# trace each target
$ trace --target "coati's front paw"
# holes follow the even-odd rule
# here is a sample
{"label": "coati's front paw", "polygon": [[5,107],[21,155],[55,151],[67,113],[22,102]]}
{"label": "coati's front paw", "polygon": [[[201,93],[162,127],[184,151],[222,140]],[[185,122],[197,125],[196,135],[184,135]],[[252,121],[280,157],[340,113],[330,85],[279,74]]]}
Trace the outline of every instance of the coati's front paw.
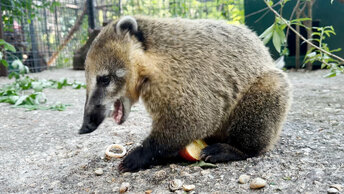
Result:
{"label": "coati's front paw", "polygon": [[137,147],[127,155],[124,159],[119,165],[118,169],[121,173],[126,172],[135,172],[141,170],[139,169],[144,169],[148,168],[151,164],[152,162],[152,158],[150,152],[145,150],[143,146],[139,146],[141,147]]}

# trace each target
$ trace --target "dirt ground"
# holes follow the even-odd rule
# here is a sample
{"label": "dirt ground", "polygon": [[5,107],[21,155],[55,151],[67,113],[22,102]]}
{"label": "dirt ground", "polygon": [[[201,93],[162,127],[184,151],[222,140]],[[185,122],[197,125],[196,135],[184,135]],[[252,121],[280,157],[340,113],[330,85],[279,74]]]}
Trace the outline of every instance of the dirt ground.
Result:
{"label": "dirt ground", "polygon": [[[273,150],[262,156],[248,159],[243,161],[221,164],[217,164],[218,168],[208,169],[202,169],[198,167],[192,167],[185,163],[181,163],[159,166],[135,173],[118,174],[117,167],[121,159],[105,160],[104,153],[107,146],[113,143],[123,144],[128,149],[139,144],[149,133],[151,121],[141,102],[134,106],[128,120],[122,126],[117,126],[111,119],[107,119],[95,132],[85,135],[76,134],[81,125],[85,98],[85,90],[75,90],[71,88],[65,88],[61,90],[51,89],[45,90],[49,103],[60,102],[73,105],[61,112],[42,110],[27,112],[23,109],[13,108],[7,104],[0,104],[0,193],[117,193],[121,184],[127,181],[130,185],[128,192],[141,193],[151,189],[155,193],[169,193],[169,182],[174,179],[180,179],[186,184],[195,184],[195,193],[244,193],[248,192],[263,193],[326,193],[332,184],[344,185],[344,76],[338,76],[334,78],[322,78],[326,71],[316,71],[309,73],[289,72],[290,79],[294,86],[294,101],[279,142]],[[64,77],[74,80],[84,81],[84,72],[64,69],[32,74],[33,77],[57,79]],[[267,185],[259,190],[251,190],[248,184],[238,184],[238,177],[242,174],[248,174],[251,178],[260,177],[267,181]],[[103,174],[97,176],[94,171],[99,168],[103,169]],[[4,78],[0,78],[0,85],[9,81]]]}

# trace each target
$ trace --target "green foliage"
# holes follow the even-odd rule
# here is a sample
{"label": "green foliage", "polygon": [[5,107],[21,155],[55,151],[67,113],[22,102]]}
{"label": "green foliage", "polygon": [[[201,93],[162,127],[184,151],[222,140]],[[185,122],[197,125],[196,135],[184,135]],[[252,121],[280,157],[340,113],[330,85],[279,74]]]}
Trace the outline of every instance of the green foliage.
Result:
{"label": "green foliage", "polygon": [[[13,70],[9,75],[9,79],[15,78],[13,82],[5,85],[0,88],[0,103],[8,103],[13,105],[13,107],[20,107],[25,108],[28,110],[54,110],[61,111],[65,110],[68,105],[58,103],[54,105],[48,106],[42,106],[48,101],[43,91],[46,88],[62,89],[63,87],[70,86],[76,89],[86,88],[86,84],[76,81],[70,82],[65,78],[63,78],[58,81],[41,79],[42,80],[32,78],[26,75],[29,71],[28,67],[24,65],[18,58],[11,63]],[[15,51],[14,47],[10,44],[0,39],[0,45],[4,46],[4,49],[10,51]],[[3,54],[1,53],[0,57],[2,63],[8,68],[8,64],[6,60],[2,58]]]}
{"label": "green foliage", "polygon": [[[335,35],[335,32],[332,26],[326,26],[324,27],[313,27],[312,38],[308,40],[319,44],[319,48],[312,47],[308,50],[304,59],[304,63],[313,63],[317,61],[321,62],[321,68],[325,68],[330,69],[330,73],[324,77],[333,77],[341,73],[344,73],[344,62],[333,58],[332,53],[337,52],[341,50],[341,48],[330,50],[327,44],[323,41],[327,38],[331,37],[331,35]],[[259,36],[266,45],[272,38],[273,45],[277,52],[281,55],[289,55],[288,51],[286,47],[286,37],[284,31],[288,25],[296,25],[304,27],[307,29],[309,28],[301,23],[310,20],[310,18],[300,18],[294,19],[289,21],[281,16],[275,13],[275,22],[269,27]],[[266,6],[273,6],[273,1],[271,0],[265,0]],[[281,1],[281,9],[283,9],[283,6],[290,0]],[[339,59],[341,57],[336,57]]]}
{"label": "green foliage", "polygon": [[7,26],[12,26],[14,22],[15,19],[19,19],[22,17],[28,16],[28,23],[30,23],[32,19],[36,17],[39,13],[39,9],[44,8],[48,8],[53,11],[54,7],[61,5],[59,4],[61,3],[54,1],[44,1],[24,0],[1,0],[1,11],[3,11],[3,19],[5,30],[5,31],[9,31],[13,29],[6,29]]}
{"label": "green foliage", "polygon": [[[153,0],[149,1],[145,0],[121,0],[122,9],[119,15],[119,7],[118,3],[113,3],[113,10],[117,13],[111,17],[115,18],[121,15],[151,15],[159,17],[172,17],[195,18],[206,18],[221,19],[226,20],[232,23],[244,23],[244,0],[211,0],[213,1],[205,0]],[[99,20],[103,22],[103,17],[104,13],[100,9],[99,14]],[[107,11],[106,15],[114,13],[108,12]]]}
{"label": "green foliage", "polygon": [[[269,27],[259,36],[262,40],[264,44],[267,44],[271,39],[272,38],[273,45],[277,52],[281,55],[288,55],[289,53],[287,48],[286,47],[286,37],[285,32],[287,25],[286,23],[282,21],[279,17],[276,17],[274,23]],[[302,26],[304,25],[300,22],[306,21],[311,19],[309,18],[298,18],[300,19],[295,19],[287,22],[291,25],[293,24]]]}
{"label": "green foliage", "polygon": [[65,110],[68,105],[63,104],[59,103],[51,106],[43,106],[47,101],[47,99],[43,92],[43,89],[48,88],[61,89],[67,86],[71,86],[75,89],[86,88],[85,84],[78,82],[74,81],[69,83],[67,79],[62,79],[58,81],[52,80],[46,80],[42,79],[40,80],[32,78],[28,76],[19,75],[19,78],[15,77],[15,81],[9,84],[4,85],[0,90],[0,102],[4,103],[8,103],[14,105],[14,107],[20,107],[25,108],[28,110],[56,110],[61,111]]}
{"label": "green foliage", "polygon": [[341,73],[344,73],[344,69],[343,64],[339,61],[330,57],[324,51],[331,53],[337,52],[341,50],[341,48],[330,50],[328,46],[324,41],[327,38],[331,37],[331,35],[336,35],[336,34],[332,26],[327,26],[323,27],[313,27],[314,31],[315,30],[312,34],[312,38],[310,40],[317,43],[322,50],[313,47],[307,51],[306,55],[304,59],[304,64],[309,62],[313,63],[317,61],[321,62],[321,68],[325,68],[330,69],[330,73],[324,76],[327,77],[333,77]]}

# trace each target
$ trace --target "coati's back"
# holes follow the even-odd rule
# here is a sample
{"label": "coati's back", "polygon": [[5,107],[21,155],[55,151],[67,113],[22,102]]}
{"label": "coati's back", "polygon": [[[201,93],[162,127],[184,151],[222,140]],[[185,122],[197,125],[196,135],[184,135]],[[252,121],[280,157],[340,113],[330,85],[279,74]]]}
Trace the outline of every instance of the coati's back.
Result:
{"label": "coati's back", "polygon": [[207,20],[170,19],[156,19],[144,17],[136,17],[139,28],[143,35],[143,44],[146,50],[157,55],[166,57],[169,62],[167,63],[162,62],[159,67],[166,73],[183,80],[187,79],[186,83],[195,82],[200,87],[209,85],[209,83],[226,84],[229,82],[240,87],[245,85],[248,86],[254,80],[250,77],[256,77],[272,68],[274,63],[268,51],[256,34],[243,25],[232,25],[228,24],[223,21]]}

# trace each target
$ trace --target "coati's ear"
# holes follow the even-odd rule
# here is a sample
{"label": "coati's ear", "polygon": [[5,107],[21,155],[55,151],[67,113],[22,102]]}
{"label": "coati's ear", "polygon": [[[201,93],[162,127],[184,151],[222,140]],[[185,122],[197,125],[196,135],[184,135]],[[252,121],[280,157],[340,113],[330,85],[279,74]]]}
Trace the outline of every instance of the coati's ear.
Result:
{"label": "coati's ear", "polygon": [[131,16],[124,16],[118,21],[115,27],[117,35],[123,35],[126,31],[133,35],[137,34],[138,29],[138,25],[136,21],[136,19]]}

